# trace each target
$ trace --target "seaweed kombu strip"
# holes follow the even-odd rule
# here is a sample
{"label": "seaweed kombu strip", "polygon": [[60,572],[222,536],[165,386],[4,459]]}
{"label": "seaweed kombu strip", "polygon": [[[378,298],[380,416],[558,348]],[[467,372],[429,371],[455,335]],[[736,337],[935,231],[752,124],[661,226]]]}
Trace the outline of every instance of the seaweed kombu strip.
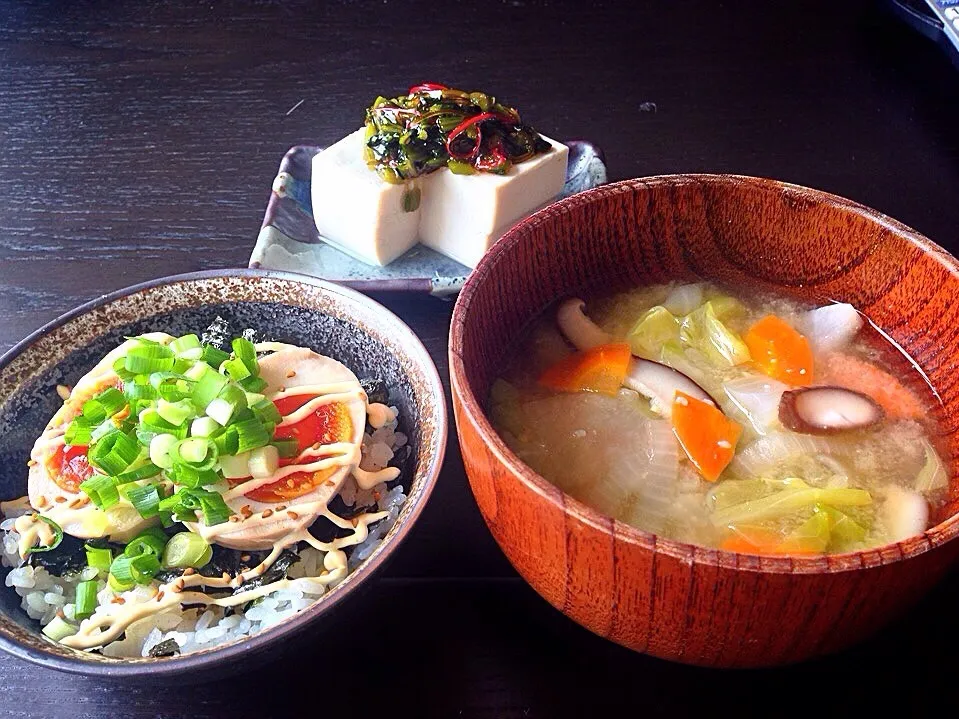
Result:
{"label": "seaweed kombu strip", "polygon": [[86,565],[86,554],[83,541],[65,533],[58,546],[48,551],[40,552],[31,552],[27,557],[24,564],[35,567],[41,567],[47,570],[50,574],[58,577],[70,572],[82,570]]}

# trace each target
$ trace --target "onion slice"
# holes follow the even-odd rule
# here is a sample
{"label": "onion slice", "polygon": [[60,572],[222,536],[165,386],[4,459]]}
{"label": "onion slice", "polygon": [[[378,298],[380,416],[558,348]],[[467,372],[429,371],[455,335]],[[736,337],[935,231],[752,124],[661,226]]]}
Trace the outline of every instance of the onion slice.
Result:
{"label": "onion slice", "polygon": [[671,418],[672,406],[677,390],[691,396],[718,407],[714,399],[694,381],[681,372],[663,364],[633,356],[623,385],[641,394],[649,399],[651,408],[665,418]]}
{"label": "onion slice", "polygon": [[816,386],[796,389],[784,392],[779,407],[779,418],[782,424],[789,429],[805,434],[830,434],[872,427],[884,419],[884,411],[873,399],[861,393],[844,388],[832,386]]}

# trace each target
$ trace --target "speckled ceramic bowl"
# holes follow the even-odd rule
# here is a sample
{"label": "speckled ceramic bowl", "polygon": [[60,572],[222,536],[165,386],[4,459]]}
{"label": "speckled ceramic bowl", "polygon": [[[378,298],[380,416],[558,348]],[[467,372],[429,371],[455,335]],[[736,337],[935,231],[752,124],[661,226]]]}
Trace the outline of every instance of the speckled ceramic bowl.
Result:
{"label": "speckled ceramic bowl", "polygon": [[442,464],[447,432],[446,406],[441,381],[427,351],[408,327],[384,307],[357,292],[303,275],[252,270],[226,270],[175,276],[121,290],[69,312],[20,342],[0,359],[0,500],[24,496],[27,486],[26,462],[34,441],[61,402],[55,390],[57,384],[71,385],[125,336],[160,330],[176,335],[202,330],[220,315],[236,330],[253,327],[274,339],[303,345],[342,361],[359,377],[383,377],[391,389],[390,401],[401,409],[401,429],[409,435],[412,452],[403,477],[409,497],[396,523],[373,554],[318,602],[275,626],[245,640],[173,658],[117,660],[73,650],[48,640],[19,606],[21,598],[0,580],[0,648],[17,656],[52,668],[101,677],[198,677],[231,670],[265,658],[308,628],[320,631],[323,617],[368,579],[399,546],[427,502]]}

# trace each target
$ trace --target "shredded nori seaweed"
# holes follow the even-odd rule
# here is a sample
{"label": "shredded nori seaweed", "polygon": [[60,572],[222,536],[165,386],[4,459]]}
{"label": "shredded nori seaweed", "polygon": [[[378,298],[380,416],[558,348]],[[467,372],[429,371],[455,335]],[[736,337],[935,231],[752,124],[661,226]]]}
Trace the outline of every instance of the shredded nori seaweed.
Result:
{"label": "shredded nori seaweed", "polygon": [[295,553],[289,550],[284,550],[265,573],[242,584],[234,590],[233,595],[238,594],[285,578],[291,566],[300,560],[300,557]]}
{"label": "shredded nori seaweed", "polygon": [[360,380],[360,384],[366,394],[370,403],[389,404],[389,394],[385,380],[378,378],[369,378]]}
{"label": "shredded nori seaweed", "polygon": [[181,650],[179,644],[172,638],[160,642],[153,647],[149,652],[149,657],[156,658],[175,656],[180,653]]}
{"label": "shredded nori seaweed", "polygon": [[79,571],[86,567],[86,553],[84,547],[84,541],[64,533],[62,540],[57,547],[45,552],[31,552],[27,557],[24,563],[29,566],[45,568],[50,574],[58,577],[70,572]]}

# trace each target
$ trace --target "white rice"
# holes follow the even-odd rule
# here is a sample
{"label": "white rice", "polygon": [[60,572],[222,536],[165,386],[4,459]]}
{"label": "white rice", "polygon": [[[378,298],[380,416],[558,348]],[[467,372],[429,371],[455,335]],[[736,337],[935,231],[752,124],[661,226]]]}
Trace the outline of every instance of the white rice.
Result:
{"label": "white rice", "polygon": [[[238,607],[227,617],[224,608],[213,606],[183,610],[177,609],[146,617],[130,625],[122,638],[102,648],[103,655],[114,657],[146,657],[158,643],[174,639],[183,653],[210,648],[252,635],[289,617],[321,598],[328,590],[327,586],[310,579],[322,572],[324,553],[311,547],[298,551],[300,559],[289,570],[290,585],[266,595],[244,611]],[[61,611],[68,620],[72,620],[76,586],[81,580],[95,577],[95,570],[88,569],[60,577],[54,576],[41,567],[17,566],[21,561],[17,550],[19,538],[13,527],[17,513],[9,511],[0,525],[0,565],[13,567],[5,578],[5,585],[12,588],[22,597],[21,608],[44,627]],[[372,554],[395,522],[407,497],[401,485],[390,489],[383,483],[370,490],[360,490],[350,476],[341,489],[340,495],[347,506],[375,506],[388,513],[386,518],[371,526],[367,538],[352,549],[347,568],[351,571]],[[372,471],[384,468],[392,460],[395,451],[408,443],[407,437],[396,430],[396,418],[383,427],[363,436],[361,468]],[[157,581],[116,595],[99,579],[98,612],[110,614],[125,606],[146,602],[152,599]],[[115,596],[122,596],[123,604],[113,602]]]}

